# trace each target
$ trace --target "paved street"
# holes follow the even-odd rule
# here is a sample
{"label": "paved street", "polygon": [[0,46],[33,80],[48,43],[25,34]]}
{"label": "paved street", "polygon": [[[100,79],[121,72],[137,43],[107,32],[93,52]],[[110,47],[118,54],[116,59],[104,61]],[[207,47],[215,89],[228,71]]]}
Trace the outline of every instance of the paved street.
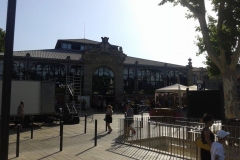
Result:
{"label": "paved street", "polygon": [[[144,149],[142,149],[123,144],[115,143],[115,141],[118,136],[118,119],[125,116],[122,114],[113,114],[113,122],[111,125],[113,130],[111,134],[108,134],[105,127],[104,114],[94,114],[93,121],[90,119],[87,120],[87,134],[84,133],[84,123],[85,125],[84,117],[81,117],[81,120],[79,124],[71,125],[64,125],[63,128],[63,149],[64,150],[60,151],[60,140],[59,131],[60,129],[59,124],[56,123],[47,125],[41,124],[34,124],[34,130],[33,139],[31,139],[31,135],[30,128],[25,128],[24,132],[21,132],[20,139],[20,148],[19,157],[16,157],[16,130],[13,125],[10,127],[9,150],[9,159],[24,160],[39,160],[43,159],[56,160],[65,160],[67,159],[72,160],[76,159],[91,160],[109,160],[114,159],[119,160],[126,159],[149,159],[172,160],[178,158],[172,158],[166,155],[161,154]],[[95,118],[98,122],[97,133],[97,146],[94,146],[94,138]]]}

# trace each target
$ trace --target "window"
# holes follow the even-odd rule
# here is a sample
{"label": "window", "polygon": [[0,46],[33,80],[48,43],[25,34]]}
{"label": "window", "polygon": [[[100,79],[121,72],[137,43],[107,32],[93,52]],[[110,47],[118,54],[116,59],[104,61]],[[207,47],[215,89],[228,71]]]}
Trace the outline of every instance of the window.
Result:
{"label": "window", "polygon": [[197,75],[194,74],[193,77],[193,83],[196,84],[198,79]]}
{"label": "window", "polygon": [[82,46],[81,44],[80,49],[82,52],[85,48],[85,46],[83,45]]}
{"label": "window", "polygon": [[15,61],[14,60],[13,67],[13,73],[12,78],[16,80],[24,80],[25,78],[25,74],[26,74],[25,70],[25,66],[23,62]]}
{"label": "window", "polygon": [[62,43],[61,46],[62,49],[71,49],[71,44],[66,43]]}
{"label": "window", "polygon": [[105,66],[102,66],[98,68],[93,72],[92,79],[92,88],[93,94],[99,94],[103,95],[110,94],[114,94],[115,92],[115,75],[113,71],[109,68]]}
{"label": "window", "polygon": [[35,63],[32,63],[30,67],[30,75],[29,79],[32,80],[49,81],[57,81],[63,84],[65,84],[66,78],[66,71],[65,66],[64,64],[52,63],[44,63],[39,62]]}

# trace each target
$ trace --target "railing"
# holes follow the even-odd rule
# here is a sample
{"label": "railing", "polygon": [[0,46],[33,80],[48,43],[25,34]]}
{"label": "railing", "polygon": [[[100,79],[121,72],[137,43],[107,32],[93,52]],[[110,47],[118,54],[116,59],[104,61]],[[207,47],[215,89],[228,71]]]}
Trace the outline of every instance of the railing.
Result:
{"label": "railing", "polygon": [[[149,121],[153,124],[164,123],[176,125],[186,126],[195,127],[203,128],[204,127],[204,123],[200,123],[199,120],[200,122],[199,118],[191,118],[181,117],[163,116],[144,116],[138,117],[140,116],[135,116],[134,119],[136,121]],[[210,129],[215,133],[218,129],[219,131],[221,126],[222,126],[222,122],[219,120],[215,120],[213,125]]]}
{"label": "railing", "polygon": [[68,112],[72,114],[77,113],[77,111],[75,107],[75,104],[73,103],[66,103],[66,106],[68,110]]}
{"label": "railing", "polygon": [[[168,117],[154,117],[156,121],[150,117],[149,119],[141,121],[140,118],[135,118],[134,122],[131,126],[136,130],[136,134],[129,137],[125,136],[126,132],[125,121],[124,119],[119,119],[119,137],[116,142],[128,144],[132,145],[136,147],[144,148],[162,153],[167,154],[181,158],[186,159],[196,159],[196,160],[200,159],[200,150],[194,143],[195,139],[199,136],[202,129],[204,127],[202,123],[187,121],[183,118],[180,118],[180,121],[176,119],[173,122],[173,119]],[[240,149],[239,143],[240,139],[237,137],[232,137],[230,136],[224,145],[225,151],[226,160],[240,160]],[[216,123],[211,128],[212,132],[215,133],[220,129],[224,129],[228,131],[227,129],[234,129],[229,126],[222,125],[220,121],[216,121]],[[234,134],[237,136],[239,134]]]}

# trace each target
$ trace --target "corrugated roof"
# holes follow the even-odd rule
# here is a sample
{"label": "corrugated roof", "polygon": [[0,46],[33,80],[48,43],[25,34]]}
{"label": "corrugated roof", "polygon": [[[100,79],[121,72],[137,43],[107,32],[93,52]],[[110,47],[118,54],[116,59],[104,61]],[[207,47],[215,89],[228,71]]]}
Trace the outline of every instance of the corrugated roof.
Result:
{"label": "corrugated roof", "polygon": [[127,56],[125,62],[123,63],[128,64],[135,64],[135,63],[137,60],[139,65],[144,65],[159,66],[164,66],[166,63],[168,67],[184,67],[186,66],[177,65],[164,62],[162,62],[150,60],[138,58]]}
{"label": "corrugated roof", "polygon": [[[30,57],[39,58],[58,59],[66,59],[68,55],[69,57],[70,55],[70,59],[73,60],[77,60],[81,59],[82,55],[81,55],[80,51],[67,50],[62,50],[50,49],[48,50],[37,50],[21,51],[15,51],[13,52],[13,56],[24,57],[25,57],[28,52],[30,55]],[[4,55],[4,53],[0,53],[0,55]]]}
{"label": "corrugated roof", "polygon": [[[82,56],[80,51],[74,50],[55,49],[48,49],[44,50],[34,50],[20,51],[16,51],[13,53],[15,57],[16,56],[21,57],[25,57],[28,52],[30,55],[30,57],[38,58],[57,59],[66,59],[69,55],[71,60],[80,60]],[[135,63],[137,60],[139,65],[159,66],[164,66],[166,63],[168,67],[186,67],[184,66],[178,65],[162,62],[150,60],[138,58],[127,56],[124,62],[124,64],[135,64]],[[3,55],[3,53],[0,53],[0,55]]]}
{"label": "corrugated roof", "polygon": [[87,39],[60,39],[58,40],[65,41],[73,42],[82,43],[95,44],[99,44],[100,42]]}
{"label": "corrugated roof", "polygon": [[[58,41],[73,42],[79,43],[94,44],[96,45],[102,43],[100,42],[87,39],[59,39]],[[118,45],[114,45],[110,43],[108,43],[112,46],[119,47]]]}
{"label": "corrugated roof", "polygon": [[193,71],[207,71],[207,69],[202,67],[196,68],[198,67],[193,67]]}

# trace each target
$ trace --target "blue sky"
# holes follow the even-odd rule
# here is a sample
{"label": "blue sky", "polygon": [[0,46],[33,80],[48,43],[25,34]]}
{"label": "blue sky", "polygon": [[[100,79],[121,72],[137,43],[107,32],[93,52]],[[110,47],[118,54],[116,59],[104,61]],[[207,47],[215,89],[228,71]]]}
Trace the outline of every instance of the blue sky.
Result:
{"label": "blue sky", "polygon": [[[196,53],[198,50],[194,43],[196,34],[195,29],[198,21],[190,20],[186,20],[185,15],[186,9],[179,6],[173,8],[172,4],[167,4],[163,6],[158,6],[159,0],[70,0],[17,0],[17,6],[15,28],[15,32],[14,51],[26,50],[53,49],[58,39],[79,39],[84,38],[84,23],[85,25],[85,38],[97,41],[101,41],[101,37],[109,37],[109,42],[115,45],[122,46],[124,53],[129,56],[181,65],[187,65],[189,57],[191,58],[194,67],[205,67],[202,63],[205,59],[203,55],[197,57]],[[7,0],[0,0],[0,28],[6,29]]]}

